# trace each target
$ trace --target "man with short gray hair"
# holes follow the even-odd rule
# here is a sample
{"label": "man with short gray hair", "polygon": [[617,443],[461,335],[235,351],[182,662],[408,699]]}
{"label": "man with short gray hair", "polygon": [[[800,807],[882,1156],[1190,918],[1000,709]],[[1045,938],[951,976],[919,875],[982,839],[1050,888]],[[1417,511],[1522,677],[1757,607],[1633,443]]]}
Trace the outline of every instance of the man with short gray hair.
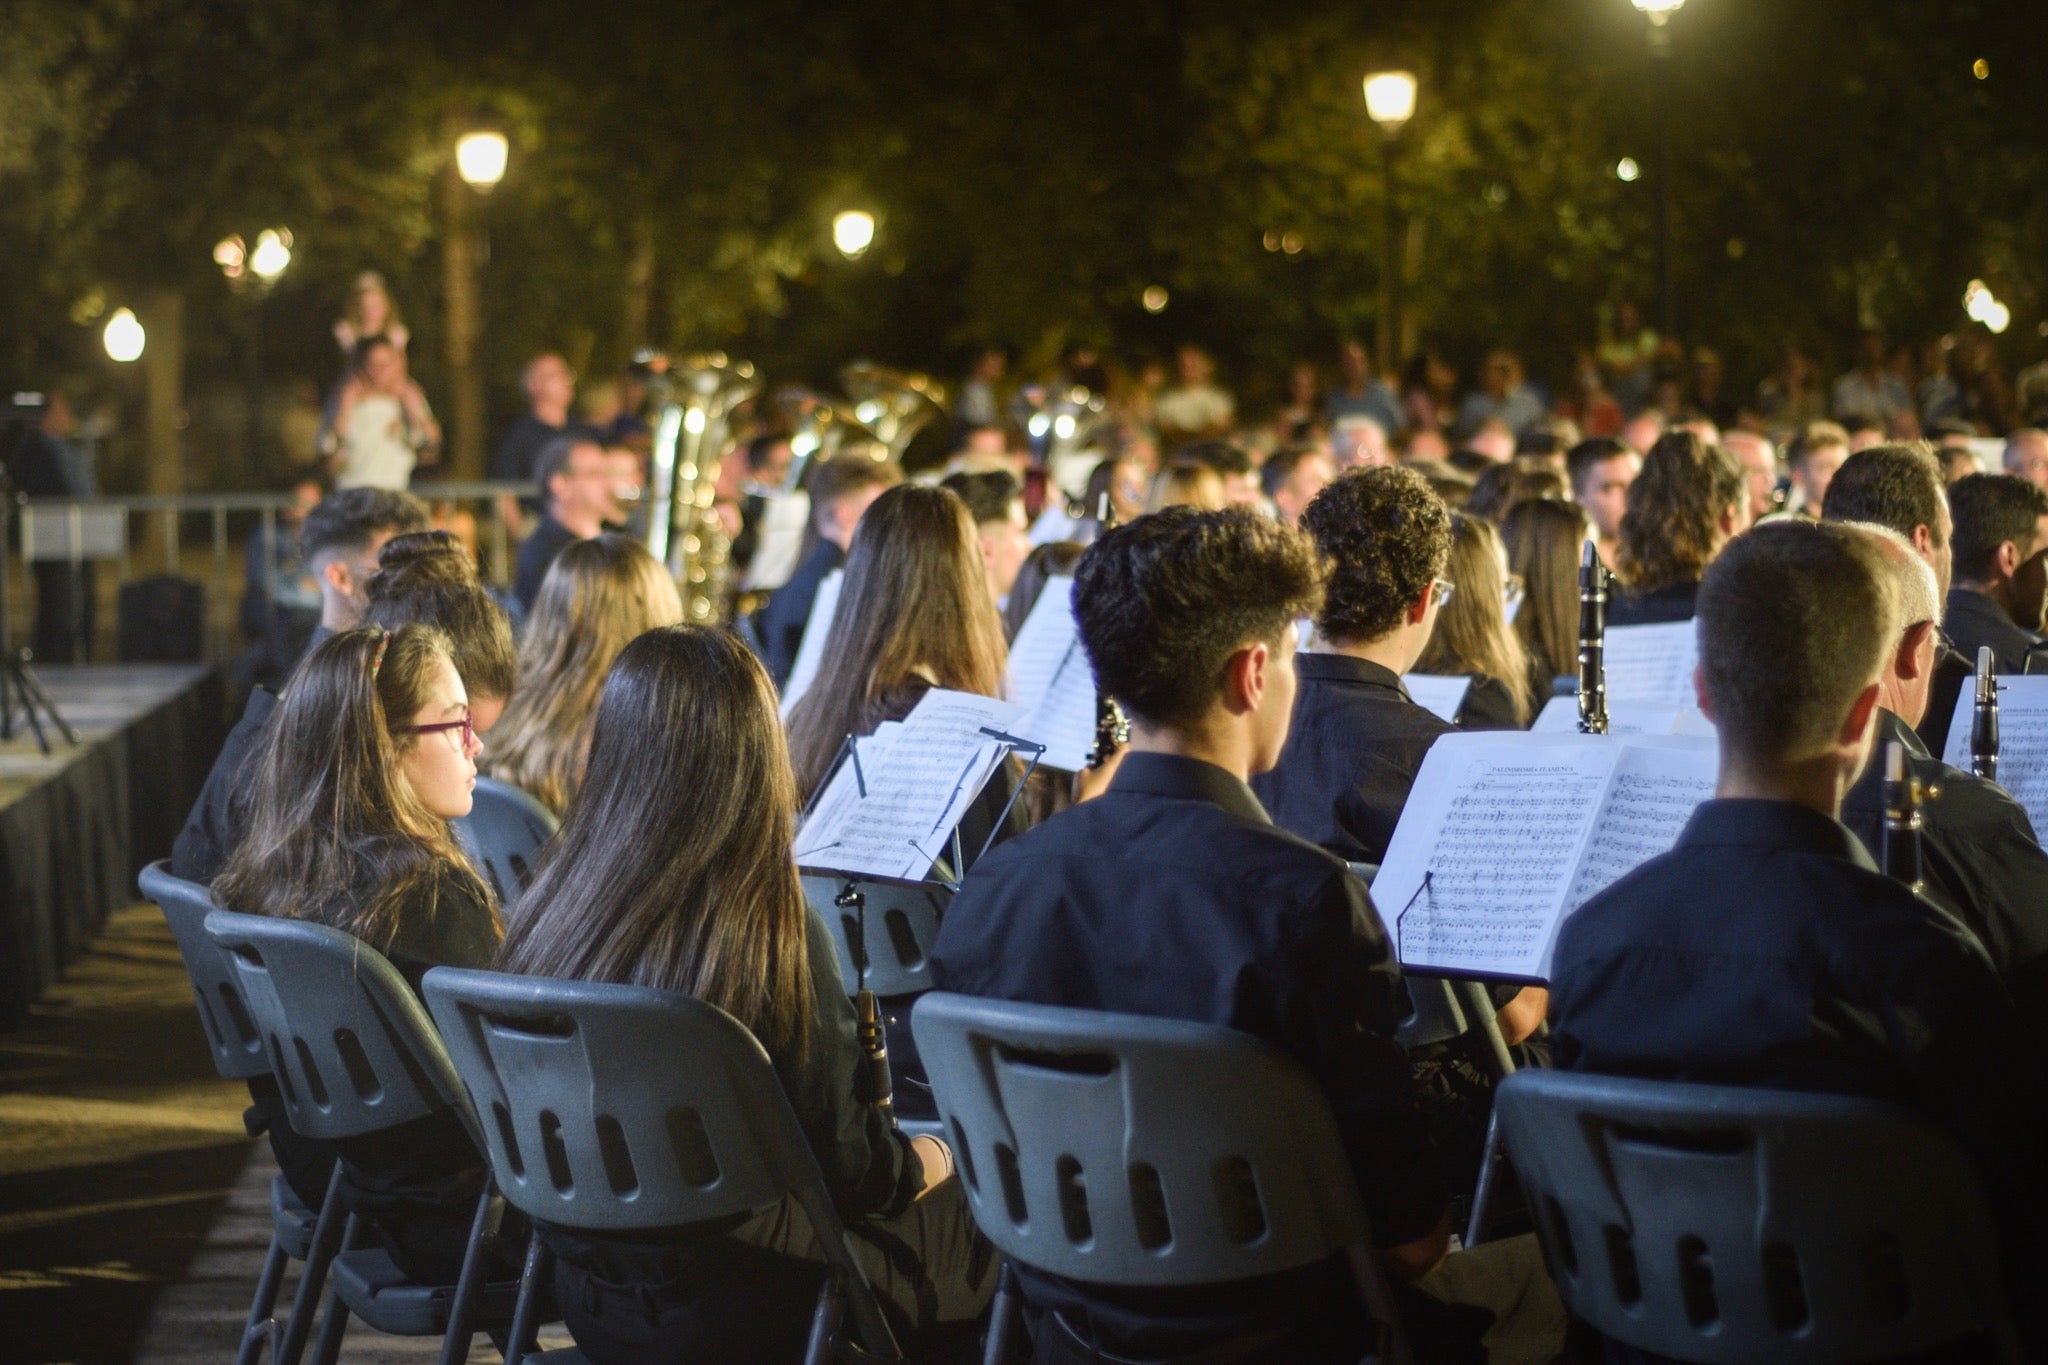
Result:
{"label": "man with short gray hair", "polygon": [[2048,432],[2034,428],[2019,428],[2008,435],[2003,453],[2003,472],[2025,479],[2038,487],[2048,490]]}

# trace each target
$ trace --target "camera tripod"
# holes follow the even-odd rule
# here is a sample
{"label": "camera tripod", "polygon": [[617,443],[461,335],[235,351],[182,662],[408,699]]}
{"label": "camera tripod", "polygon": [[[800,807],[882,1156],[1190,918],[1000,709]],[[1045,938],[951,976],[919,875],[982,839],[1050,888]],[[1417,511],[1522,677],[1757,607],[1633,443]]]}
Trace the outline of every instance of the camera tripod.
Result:
{"label": "camera tripod", "polygon": [[78,738],[29,666],[33,653],[27,648],[12,645],[11,599],[9,593],[9,563],[12,553],[9,523],[15,508],[15,495],[4,468],[0,468],[0,742],[15,739],[19,722],[25,721],[45,756],[52,752],[44,718],[68,744],[77,745]]}

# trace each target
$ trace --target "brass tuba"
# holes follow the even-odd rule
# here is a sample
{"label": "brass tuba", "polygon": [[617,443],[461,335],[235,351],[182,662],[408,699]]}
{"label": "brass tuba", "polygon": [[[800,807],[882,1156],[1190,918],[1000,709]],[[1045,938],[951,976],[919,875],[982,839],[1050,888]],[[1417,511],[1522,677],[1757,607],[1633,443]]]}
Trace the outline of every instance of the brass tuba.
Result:
{"label": "brass tuba", "polygon": [[655,430],[652,458],[652,502],[648,525],[648,547],[673,573],[683,600],[686,621],[709,622],[721,619],[728,603],[730,540],[715,508],[719,465],[731,439],[730,414],[760,389],[753,366],[718,352],[679,359],[653,378]]}
{"label": "brass tuba", "polygon": [[947,389],[926,375],[892,370],[863,361],[850,364],[841,371],[841,385],[853,404],[853,415],[887,447],[890,459],[900,462],[911,441],[930,421],[947,415]]}
{"label": "brass tuba", "polygon": [[795,385],[776,390],[774,404],[790,434],[792,457],[784,488],[791,491],[802,488],[810,466],[831,459],[847,441],[878,448],[875,455],[880,458],[886,442],[845,406],[825,396]]}

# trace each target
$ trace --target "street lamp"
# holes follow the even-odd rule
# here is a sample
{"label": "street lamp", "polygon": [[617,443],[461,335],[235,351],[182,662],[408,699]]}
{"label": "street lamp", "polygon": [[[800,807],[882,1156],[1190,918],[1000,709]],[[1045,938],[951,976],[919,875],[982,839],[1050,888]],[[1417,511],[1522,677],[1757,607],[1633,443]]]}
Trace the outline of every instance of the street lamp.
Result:
{"label": "street lamp", "polygon": [[123,306],[113,314],[105,325],[102,335],[103,345],[109,357],[119,363],[130,363],[140,358],[145,348],[146,332],[133,311]]}
{"label": "street lamp", "polygon": [[1363,93],[1369,117],[1381,128],[1384,177],[1384,216],[1378,328],[1378,346],[1380,365],[1389,372],[1398,366],[1400,289],[1400,226],[1394,150],[1401,130],[1414,114],[1419,83],[1413,73],[1401,70],[1370,73],[1363,81]]}
{"label": "street lamp", "polygon": [[456,144],[455,153],[458,172],[464,182],[482,193],[488,193],[502,180],[508,165],[509,145],[505,134],[492,130],[478,130],[461,135]]}
{"label": "street lamp", "polygon": [[1652,63],[1651,80],[1652,119],[1654,127],[1657,190],[1655,204],[1657,268],[1661,333],[1668,338],[1676,331],[1675,304],[1671,270],[1670,217],[1671,182],[1668,101],[1666,91],[1672,47],[1668,25],[1671,15],[1681,8],[1686,0],[1632,0],[1633,5],[1648,19],[1647,34]]}
{"label": "street lamp", "polygon": [[266,286],[273,284],[289,266],[291,259],[291,235],[287,229],[265,229],[259,235],[256,246],[249,256],[248,269]]}
{"label": "street lamp", "polygon": [[832,224],[832,233],[835,246],[849,260],[859,259],[872,245],[876,232],[876,223],[873,215],[861,210],[844,210],[835,215]]}
{"label": "street lamp", "polygon": [[260,459],[262,435],[262,358],[265,297],[289,267],[292,259],[292,233],[286,228],[263,228],[251,249],[239,234],[232,234],[216,243],[211,256],[233,289],[249,295],[250,315],[245,361],[246,409],[245,446],[252,473]]}

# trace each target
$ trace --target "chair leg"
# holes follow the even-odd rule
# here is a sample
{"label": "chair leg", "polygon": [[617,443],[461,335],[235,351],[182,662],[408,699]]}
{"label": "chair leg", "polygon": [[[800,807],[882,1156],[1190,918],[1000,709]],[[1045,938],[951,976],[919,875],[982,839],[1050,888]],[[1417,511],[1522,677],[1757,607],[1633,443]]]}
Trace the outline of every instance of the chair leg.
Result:
{"label": "chair leg", "polygon": [[1017,1330],[1020,1308],[1011,1265],[1006,1261],[1000,1271],[984,1348],[983,1365],[1003,1365],[1008,1356],[1011,1338]]}
{"label": "chair leg", "polygon": [[261,1358],[264,1344],[272,1340],[274,1329],[273,1314],[284,1271],[290,1258],[278,1234],[274,1231],[246,1321],[241,1344],[236,1359],[236,1365],[255,1365]]}
{"label": "chair leg", "polygon": [[1497,1176],[1504,1157],[1504,1143],[1497,1110],[1489,1115],[1486,1142],[1464,1238],[1464,1246],[1476,1246],[1482,1239]]}
{"label": "chair leg", "polygon": [[505,1354],[506,1365],[520,1365],[527,1354],[537,1349],[537,1329],[541,1286],[550,1269],[552,1256],[536,1233],[531,1238],[521,1278],[519,1293],[508,1338],[509,1348]]}
{"label": "chair leg", "polygon": [[[327,1303],[320,1336],[314,1351],[314,1365],[336,1365],[350,1314],[349,1307],[333,1289],[326,1295]],[[343,1254],[355,1249],[360,1228],[358,1215],[351,1214],[348,1219],[341,1243],[336,1255]]]}
{"label": "chair leg", "polygon": [[806,1365],[829,1365],[833,1356],[833,1340],[839,1329],[845,1306],[843,1291],[836,1273],[828,1273],[820,1289],[804,1359]]}
{"label": "chair leg", "polygon": [[474,1304],[483,1279],[483,1247],[495,1193],[495,1184],[487,1177],[476,1207],[454,1298],[451,1302],[447,1329],[440,1358],[441,1365],[464,1365],[473,1333]]}
{"label": "chair leg", "polygon": [[337,1161],[324,1198],[290,1315],[273,1355],[274,1365],[298,1365],[309,1336],[329,1267],[340,1246],[346,1239],[352,1216],[343,1212],[341,1191],[343,1174]]}

